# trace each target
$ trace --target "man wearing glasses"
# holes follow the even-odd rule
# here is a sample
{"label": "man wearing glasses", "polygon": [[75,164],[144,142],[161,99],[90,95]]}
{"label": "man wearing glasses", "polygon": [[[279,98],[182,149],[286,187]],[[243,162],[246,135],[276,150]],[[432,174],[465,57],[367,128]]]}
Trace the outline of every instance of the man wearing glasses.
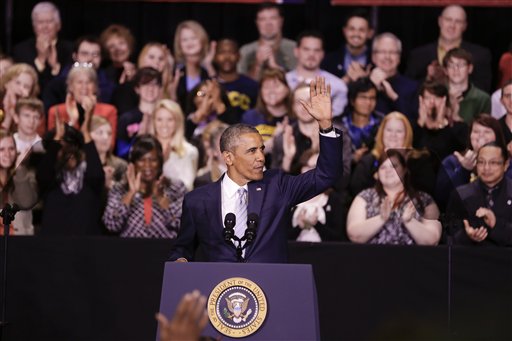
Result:
{"label": "man wearing glasses", "polygon": [[469,78],[474,69],[471,54],[462,48],[455,48],[447,52],[443,60],[443,64],[448,80],[450,103],[454,117],[460,117],[469,125],[474,117],[481,113],[491,113],[491,100],[488,94],[470,82]]}
{"label": "man wearing glasses", "polygon": [[454,229],[453,242],[457,244],[495,246],[512,246],[512,181],[506,174],[509,167],[509,155],[504,145],[499,142],[490,142],[480,148],[477,155],[476,168],[478,178],[473,182],[459,187],[453,192],[448,205],[447,211],[452,218],[451,223]]}

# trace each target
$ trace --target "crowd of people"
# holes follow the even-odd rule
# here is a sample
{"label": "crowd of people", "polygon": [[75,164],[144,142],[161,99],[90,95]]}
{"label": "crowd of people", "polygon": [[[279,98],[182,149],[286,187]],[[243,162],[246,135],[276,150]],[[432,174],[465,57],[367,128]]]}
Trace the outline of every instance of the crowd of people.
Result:
{"label": "crowd of people", "polygon": [[343,172],[334,186],[287,212],[289,240],[305,241],[350,241],[355,243],[436,245],[440,243],[511,246],[512,169],[509,162],[512,150],[512,50],[501,56],[497,87],[491,83],[491,54],[488,48],[467,42],[463,37],[467,25],[465,9],[457,5],[446,6],[438,16],[439,36],[435,42],[413,49],[406,61],[403,74],[399,72],[403,47],[400,38],[391,32],[375,32],[366,11],[357,8],[346,17],[343,27],[344,42],[338,50],[326,53],[321,31],[303,30],[294,41],[282,36],[283,14],[279,5],[263,2],[255,13],[259,39],[242,46],[229,37],[211,41],[200,22],[189,20],[177,24],[172,49],[159,42],[147,42],[136,56],[135,39],[128,27],[112,23],[98,36],[81,36],[73,43],[60,39],[61,22],[58,8],[50,2],[40,2],[32,9],[33,38],[16,44],[11,56],[0,54],[0,182],[2,203],[17,203],[21,209],[11,226],[12,235],[115,235],[123,237],[177,238],[185,193],[220,179],[228,167],[218,145],[225,129],[240,122],[255,127],[264,140],[265,167],[295,176],[315,168],[320,150],[320,128],[303,104],[310,99],[309,84],[320,75],[330,87],[334,125],[343,136]]}

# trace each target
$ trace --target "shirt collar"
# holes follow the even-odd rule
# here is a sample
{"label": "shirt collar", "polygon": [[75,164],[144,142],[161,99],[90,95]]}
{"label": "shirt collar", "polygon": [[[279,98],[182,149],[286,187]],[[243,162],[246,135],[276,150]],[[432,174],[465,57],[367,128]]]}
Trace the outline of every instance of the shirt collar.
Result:
{"label": "shirt collar", "polygon": [[240,186],[232,180],[229,176],[227,172],[226,172],[224,177],[223,178],[222,182],[222,186],[225,192],[228,196],[229,197],[233,197],[240,188],[244,188],[248,191],[248,187],[247,184],[243,186]]}

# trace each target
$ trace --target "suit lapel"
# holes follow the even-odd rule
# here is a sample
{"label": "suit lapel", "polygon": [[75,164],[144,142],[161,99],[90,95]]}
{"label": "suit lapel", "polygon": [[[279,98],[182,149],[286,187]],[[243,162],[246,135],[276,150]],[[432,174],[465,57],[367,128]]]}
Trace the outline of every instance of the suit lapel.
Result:
{"label": "suit lapel", "polygon": [[[263,204],[263,200],[265,193],[266,187],[264,183],[260,181],[255,182],[248,182],[248,214],[255,213],[260,217]],[[256,234],[256,238],[253,242],[249,244],[246,250],[245,258],[248,259],[252,252],[253,246],[261,237],[259,235],[263,232],[258,225]]]}
{"label": "suit lapel", "polygon": [[210,221],[213,226],[217,226],[221,229],[223,228],[222,209],[222,202],[221,204],[222,197],[221,192],[221,188],[222,176],[215,184],[213,187],[213,190],[208,192],[208,198],[204,201],[205,205],[205,209],[207,213],[207,217]]}

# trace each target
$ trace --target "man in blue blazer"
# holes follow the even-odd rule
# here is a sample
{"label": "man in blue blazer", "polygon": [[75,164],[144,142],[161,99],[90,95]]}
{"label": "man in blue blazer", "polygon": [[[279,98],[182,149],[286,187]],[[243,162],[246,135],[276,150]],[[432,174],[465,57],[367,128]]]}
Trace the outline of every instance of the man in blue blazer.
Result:
{"label": "man in blue blazer", "polygon": [[[285,175],[281,170],[264,170],[264,146],[262,138],[256,129],[248,125],[238,124],[226,129],[221,138],[220,147],[227,166],[227,171],[219,181],[199,188],[187,194],[184,200],[180,232],[173,246],[170,259],[177,261],[192,261],[197,245],[201,246],[201,251],[207,261],[224,262],[273,262],[282,263],[287,261],[287,228],[290,218],[290,208],[317,195],[333,185],[342,174],[342,137],[333,127],[330,88],[320,76],[310,84],[310,103],[302,102],[307,111],[318,121],[320,133],[320,155],[315,169],[298,176]],[[226,214],[234,212],[234,194],[240,188],[245,188],[248,192],[247,212],[258,214],[259,222],[254,240],[247,243],[241,259],[237,254],[237,249],[231,241],[225,241],[225,233],[223,224]]]}

